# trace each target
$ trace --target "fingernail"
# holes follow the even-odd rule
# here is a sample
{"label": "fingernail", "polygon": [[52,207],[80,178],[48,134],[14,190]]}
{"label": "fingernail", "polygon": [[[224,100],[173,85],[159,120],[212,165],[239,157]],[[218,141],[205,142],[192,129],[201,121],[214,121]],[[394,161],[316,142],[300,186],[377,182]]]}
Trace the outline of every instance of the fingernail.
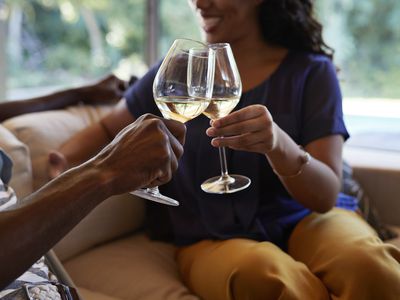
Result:
{"label": "fingernail", "polygon": [[209,128],[206,130],[206,134],[211,137],[215,136],[216,134],[215,133],[215,129],[213,128]]}
{"label": "fingernail", "polygon": [[211,144],[211,145],[215,147],[219,147],[219,141],[216,139],[212,139]]}

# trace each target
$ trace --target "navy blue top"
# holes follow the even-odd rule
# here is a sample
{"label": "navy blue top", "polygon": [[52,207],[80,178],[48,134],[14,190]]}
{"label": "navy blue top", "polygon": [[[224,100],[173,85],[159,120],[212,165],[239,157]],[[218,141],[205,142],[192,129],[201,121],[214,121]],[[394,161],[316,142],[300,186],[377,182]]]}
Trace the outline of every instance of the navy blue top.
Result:
{"label": "navy blue top", "polygon": [[[162,193],[180,201],[180,207],[170,207],[149,203],[149,226],[162,234],[169,233],[172,241],[179,245],[185,245],[204,239],[226,239],[236,237],[245,237],[253,239],[270,241],[284,248],[294,226],[303,218],[311,212],[291,197],[273,171],[264,155],[227,149],[228,168],[230,173],[245,175],[252,180],[250,187],[237,193],[224,195],[209,194],[202,191],[200,185],[204,180],[220,174],[220,167],[217,149],[211,146],[211,139],[204,133],[209,126],[209,119],[202,115],[186,123],[187,133],[183,156],[180,161],[178,170],[171,181],[159,188]],[[243,94],[235,110],[254,104],[262,104],[267,107],[276,123],[297,143],[304,146],[317,139],[334,134],[341,134],[346,140],[349,136],[344,124],[342,110],[342,99],[335,68],[330,60],[325,56],[307,53],[290,51],[273,75],[259,85]],[[159,65],[157,65],[127,91],[125,96],[129,110],[135,118],[145,113],[161,115],[154,101],[152,93],[152,84]],[[341,194],[338,198],[338,206],[354,209],[355,201]]]}

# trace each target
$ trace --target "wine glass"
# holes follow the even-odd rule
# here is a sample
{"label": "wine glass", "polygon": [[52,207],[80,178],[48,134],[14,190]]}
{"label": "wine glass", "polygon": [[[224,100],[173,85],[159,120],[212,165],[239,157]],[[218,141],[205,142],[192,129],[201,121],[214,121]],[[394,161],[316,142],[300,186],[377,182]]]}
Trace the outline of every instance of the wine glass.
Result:
{"label": "wine glass", "polygon": [[[214,50],[215,60],[215,71],[213,93],[209,107],[202,113],[212,120],[218,119],[227,115],[233,110],[238,103],[240,99],[242,91],[242,86],[240,76],[233,55],[230,45],[227,43],[209,44],[210,48]],[[241,175],[234,175],[228,174],[225,147],[219,147],[219,156],[221,168],[221,175],[213,177],[203,182],[201,185],[202,190],[209,193],[221,194],[232,193],[245,189],[250,185],[251,181],[249,178]]]}
{"label": "wine glass", "polygon": [[[158,107],[165,119],[172,119],[184,123],[200,115],[208,106],[211,100],[214,75],[214,51],[206,45],[197,41],[186,39],[176,39],[172,45],[162,63],[155,77],[153,84],[153,96]],[[152,188],[140,189],[131,193],[146,199],[170,205],[176,206],[180,204],[175,199],[162,195],[159,191],[157,186]]]}

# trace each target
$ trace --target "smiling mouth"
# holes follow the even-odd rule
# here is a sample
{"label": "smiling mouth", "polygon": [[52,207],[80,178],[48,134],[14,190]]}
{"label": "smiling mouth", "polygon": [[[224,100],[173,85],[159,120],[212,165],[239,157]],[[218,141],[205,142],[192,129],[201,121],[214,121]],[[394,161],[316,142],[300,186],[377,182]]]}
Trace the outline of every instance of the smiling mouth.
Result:
{"label": "smiling mouth", "polygon": [[208,17],[206,18],[202,17],[201,20],[201,25],[203,29],[205,32],[209,32],[213,31],[218,24],[220,23],[221,19],[220,17]]}

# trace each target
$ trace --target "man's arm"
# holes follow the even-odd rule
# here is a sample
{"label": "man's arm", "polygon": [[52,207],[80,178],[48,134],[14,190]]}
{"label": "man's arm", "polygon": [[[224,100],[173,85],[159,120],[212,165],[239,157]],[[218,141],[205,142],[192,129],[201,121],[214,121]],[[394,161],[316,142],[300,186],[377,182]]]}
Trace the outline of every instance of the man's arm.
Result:
{"label": "man's arm", "polygon": [[118,100],[122,97],[127,85],[125,82],[113,75],[110,75],[94,84],[81,87],[64,90],[47,95],[39,97],[21,100],[0,102],[0,122],[12,117],[23,114],[42,111],[58,109],[77,104],[81,102],[86,103],[97,104],[114,102]]}
{"label": "man's arm", "polygon": [[170,180],[172,173],[177,167],[177,161],[182,154],[185,131],[185,126],[177,122],[164,120],[147,116],[143,116],[125,128],[98,154],[93,158],[79,166],[67,171],[24,200],[22,205],[14,209],[0,213],[0,244],[2,248],[0,252],[0,264],[2,268],[0,275],[0,290],[28,268],[57,242],[96,206],[111,195],[120,194],[145,186],[150,186],[160,182],[164,183]]}

